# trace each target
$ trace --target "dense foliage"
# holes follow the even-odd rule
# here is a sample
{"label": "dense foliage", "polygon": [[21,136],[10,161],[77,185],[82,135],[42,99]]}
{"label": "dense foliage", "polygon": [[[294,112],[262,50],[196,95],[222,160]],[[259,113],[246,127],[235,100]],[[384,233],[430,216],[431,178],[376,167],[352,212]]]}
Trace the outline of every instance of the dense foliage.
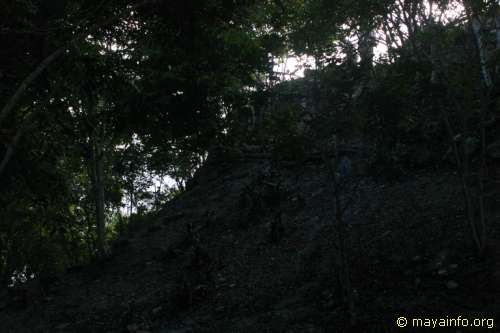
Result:
{"label": "dense foliage", "polygon": [[[500,43],[498,5],[494,2],[472,1],[371,1],[367,2],[278,0],[272,1],[189,0],[185,1],[68,1],[7,0],[0,15],[0,113],[0,276],[8,281],[13,272],[27,270],[40,274],[50,274],[107,252],[106,242],[130,216],[156,208],[183,189],[214,145],[271,144],[276,159],[300,159],[313,148],[311,131],[326,136],[334,134],[345,140],[362,140],[376,148],[378,164],[398,172],[448,161],[456,162],[466,187],[479,172],[481,186],[488,186],[488,165],[495,155]],[[280,73],[275,73],[275,58],[302,54],[312,59],[315,69],[306,71],[305,77],[293,82],[279,82]],[[471,206],[469,219],[478,248],[482,248],[487,227],[476,221],[477,210]],[[385,45],[385,51],[375,58],[374,46]],[[164,183],[168,175],[177,185]],[[466,193],[465,201],[475,201]]]}

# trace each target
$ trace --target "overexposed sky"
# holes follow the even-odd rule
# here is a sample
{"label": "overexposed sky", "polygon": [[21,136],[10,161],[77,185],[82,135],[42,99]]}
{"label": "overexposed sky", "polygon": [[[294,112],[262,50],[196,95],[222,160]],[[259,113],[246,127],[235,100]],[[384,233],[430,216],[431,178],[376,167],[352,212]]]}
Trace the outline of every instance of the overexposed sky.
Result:
{"label": "overexposed sky", "polygon": [[314,68],[314,58],[309,56],[296,56],[292,55],[287,57],[281,58],[275,58],[275,62],[274,71],[283,74],[279,75],[281,80],[288,80],[296,78],[304,77],[304,73],[305,69],[310,68]]}
{"label": "overexposed sky", "polygon": [[[286,80],[290,80],[296,78],[304,77],[304,70],[307,68],[314,68],[314,58],[309,56],[301,56],[289,55],[288,57],[280,58],[275,58],[275,64],[274,68],[275,72],[282,73],[279,79]],[[449,23],[462,17],[465,15],[465,10],[460,1],[452,1],[443,11],[433,2],[432,9],[429,1],[426,2],[427,13],[432,13],[436,21],[444,23]],[[375,34],[378,41],[374,49],[375,59],[376,60],[387,54],[388,48],[384,41],[384,35],[381,28],[375,32]],[[357,37],[353,35],[349,40],[355,45],[357,45]],[[406,26],[402,26],[401,30],[405,33],[407,32]]]}

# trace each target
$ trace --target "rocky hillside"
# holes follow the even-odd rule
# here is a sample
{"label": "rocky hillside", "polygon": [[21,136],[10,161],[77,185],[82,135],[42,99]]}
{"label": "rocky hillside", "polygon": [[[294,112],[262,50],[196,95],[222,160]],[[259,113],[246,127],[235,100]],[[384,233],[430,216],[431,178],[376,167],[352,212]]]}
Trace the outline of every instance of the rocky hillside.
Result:
{"label": "rocky hillside", "polygon": [[350,175],[342,195],[343,202],[352,202],[346,212],[348,254],[354,299],[355,325],[351,327],[338,276],[339,264],[333,193],[326,166],[319,160],[311,160],[303,164],[286,163],[278,165],[265,157],[242,157],[230,163],[214,159],[199,171],[189,190],[170,202],[163,210],[145,219],[129,236],[115,242],[112,257],[87,267],[77,267],[41,287],[33,282],[19,288],[2,303],[0,318],[2,332],[158,332],[166,333],[209,332],[312,332],[397,332],[395,321],[401,315],[478,315],[499,316],[500,268],[496,261],[500,254],[493,246],[484,262],[473,257],[464,220],[457,177],[450,171],[430,171],[390,180],[367,173]]}

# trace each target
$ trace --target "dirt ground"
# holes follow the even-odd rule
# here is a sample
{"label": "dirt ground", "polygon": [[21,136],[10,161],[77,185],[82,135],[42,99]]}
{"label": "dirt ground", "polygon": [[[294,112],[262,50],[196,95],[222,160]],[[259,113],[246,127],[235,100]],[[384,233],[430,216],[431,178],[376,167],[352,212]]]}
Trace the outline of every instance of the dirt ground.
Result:
{"label": "dirt ground", "polygon": [[428,170],[390,180],[372,175],[353,176],[342,195],[344,202],[353,199],[345,214],[347,242],[354,302],[355,326],[351,325],[339,278],[339,253],[332,188],[326,168],[318,163],[299,166],[273,167],[268,160],[249,160],[230,165],[206,168],[199,173],[196,185],[172,201],[114,244],[112,257],[87,267],[76,268],[61,277],[41,293],[25,293],[25,300],[4,305],[0,312],[1,332],[156,332],[161,333],[214,332],[302,332],[422,332],[425,328],[399,328],[396,323],[397,318],[443,318],[494,318],[494,328],[440,327],[438,332],[498,332],[500,309],[500,252],[496,210],[492,206],[489,220],[490,244],[484,258],[475,257],[464,215],[460,186],[456,175],[451,171]]}

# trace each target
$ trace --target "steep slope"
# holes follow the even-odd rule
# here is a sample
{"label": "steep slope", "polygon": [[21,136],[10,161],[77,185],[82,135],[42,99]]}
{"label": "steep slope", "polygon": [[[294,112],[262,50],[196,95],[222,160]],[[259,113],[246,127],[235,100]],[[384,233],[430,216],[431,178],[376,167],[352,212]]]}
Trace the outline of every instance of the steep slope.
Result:
{"label": "steep slope", "polygon": [[347,212],[352,281],[358,326],[350,327],[338,279],[338,243],[334,222],[333,197],[326,167],[319,161],[277,166],[266,158],[244,157],[230,162],[213,159],[200,170],[191,189],[172,201],[128,238],[117,241],[110,259],[64,275],[43,294],[27,296],[27,304],[16,308],[9,306],[0,311],[1,330],[7,332],[342,332],[396,332],[395,319],[401,315],[433,314],[499,314],[500,310],[493,300],[498,296],[496,258],[493,254],[488,262],[476,263],[467,249],[468,237],[464,232],[457,180],[453,173],[436,171],[390,181],[365,175],[354,175],[343,199],[353,196],[352,204]]}

